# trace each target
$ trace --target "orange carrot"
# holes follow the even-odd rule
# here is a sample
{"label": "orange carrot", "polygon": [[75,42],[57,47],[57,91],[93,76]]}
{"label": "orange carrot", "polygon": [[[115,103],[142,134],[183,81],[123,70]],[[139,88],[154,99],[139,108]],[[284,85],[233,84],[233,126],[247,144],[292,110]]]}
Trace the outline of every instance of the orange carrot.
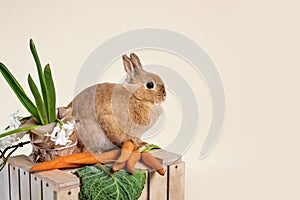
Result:
{"label": "orange carrot", "polygon": [[73,164],[86,165],[91,164],[95,164],[100,162],[100,161],[96,159],[95,154],[93,154],[91,153],[90,155],[83,158],[78,158],[67,161],[66,162],[66,163]]}
{"label": "orange carrot", "polygon": [[[69,164],[65,163],[58,163],[54,165],[50,164],[50,166],[48,162],[50,161],[45,161],[47,162],[43,162],[36,165],[31,168],[31,171],[43,171],[55,169],[64,168],[71,168],[79,166],[75,164],[71,164],[71,167]],[[60,165],[62,165],[65,167],[60,167]]]}
{"label": "orange carrot", "polygon": [[36,165],[31,168],[32,171],[42,171],[49,170],[53,169],[64,168],[64,166],[69,167],[70,165],[70,163],[69,162],[74,159],[84,158],[91,155],[91,153],[89,152],[82,152],[84,153],[74,154],[66,156],[59,157],[52,160],[43,162]]}
{"label": "orange carrot", "polygon": [[107,152],[99,154],[95,154],[91,153],[91,155],[83,158],[74,159],[70,161],[69,162],[69,163],[76,164],[89,165],[87,164],[107,163],[116,160],[120,152],[120,150],[116,149],[118,150],[114,150]]}
{"label": "orange carrot", "polygon": [[125,167],[126,163],[127,162],[115,162],[112,168],[112,171],[115,172],[120,170]]}
{"label": "orange carrot", "polygon": [[147,165],[151,168],[157,171],[160,175],[164,175],[165,173],[165,171],[160,162],[151,154],[147,152],[142,152],[141,155],[142,159],[146,165]]}
{"label": "orange carrot", "polygon": [[113,150],[105,153],[99,154],[94,154],[95,158],[100,161],[100,162],[104,164],[107,163],[111,162],[116,160],[120,154],[120,150],[116,149],[118,150]]}
{"label": "orange carrot", "polygon": [[[67,156],[60,157],[52,160],[40,163],[36,165],[31,168],[32,171],[42,171],[54,169],[64,168],[68,168],[77,167],[90,164],[105,163],[107,163],[116,160],[120,153],[120,150],[114,150],[100,154],[94,154],[90,152],[86,152],[77,154],[74,154]],[[114,171],[118,171],[124,167],[132,152],[133,152],[134,146],[132,142],[125,142],[122,146],[122,151],[120,156],[116,162],[113,168]]]}
{"label": "orange carrot", "polygon": [[127,161],[126,166],[128,171],[133,174],[135,171],[135,167],[136,163],[140,160],[141,155],[139,151],[137,150],[135,151],[131,154],[131,156]]}
{"label": "orange carrot", "polygon": [[126,164],[126,162],[130,157],[134,149],[134,146],[132,142],[131,141],[127,141],[122,144],[122,149],[121,154],[115,163],[112,168],[112,171],[116,172],[117,171],[118,171],[123,168]]}
{"label": "orange carrot", "polygon": [[52,160],[40,163],[36,165],[31,168],[32,171],[42,171],[54,169],[67,168],[73,168],[91,164],[103,163],[107,163],[116,160],[120,153],[120,150],[114,150],[100,154],[94,154],[90,152],[86,152],[75,154],[70,155],[57,158],[56,158]]}
{"label": "orange carrot", "polygon": [[165,172],[164,168],[159,168],[161,169],[157,169],[156,172],[161,175],[164,176]]}
{"label": "orange carrot", "polygon": [[80,164],[65,163],[62,162],[57,164],[55,169],[61,169],[74,168],[78,168],[83,166]]}
{"label": "orange carrot", "polygon": [[121,154],[117,161],[115,162],[119,163],[122,163],[128,160],[130,157],[134,149],[134,146],[132,142],[130,141],[128,141],[124,143],[123,142]]}

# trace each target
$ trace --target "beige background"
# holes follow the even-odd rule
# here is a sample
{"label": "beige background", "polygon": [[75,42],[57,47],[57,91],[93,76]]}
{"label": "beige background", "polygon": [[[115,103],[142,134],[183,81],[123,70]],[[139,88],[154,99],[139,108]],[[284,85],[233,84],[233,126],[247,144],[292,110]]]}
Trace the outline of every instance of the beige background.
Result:
{"label": "beige background", "polygon": [[[91,51],[104,41],[121,32],[144,27],[154,27],[171,29],[191,38],[205,49],[216,64],[223,78],[227,99],[227,115],[222,137],[212,154],[204,160],[197,160],[205,132],[209,123],[208,116],[210,116],[209,99],[204,91],[201,116],[204,122],[192,146],[183,157],[187,164],[186,181],[186,199],[218,200],[223,199],[233,200],[260,199],[299,199],[300,169],[299,154],[300,150],[299,121],[299,62],[300,31],[299,26],[300,4],[298,0],[273,1],[269,0],[169,1],[62,1],[0,1],[0,60],[8,65],[22,84],[26,84],[27,72],[36,73],[28,46],[29,37],[34,38],[43,61],[51,63],[53,69],[58,92],[59,105],[65,105],[72,99],[74,86],[80,67]],[[1,109],[0,122],[1,127],[7,126],[7,116],[17,109],[26,114],[4,81],[0,78]],[[145,52],[143,57],[146,64],[153,61],[151,55]],[[167,56],[161,55],[163,61],[175,62]],[[23,153],[29,153],[31,149],[27,148]]]}

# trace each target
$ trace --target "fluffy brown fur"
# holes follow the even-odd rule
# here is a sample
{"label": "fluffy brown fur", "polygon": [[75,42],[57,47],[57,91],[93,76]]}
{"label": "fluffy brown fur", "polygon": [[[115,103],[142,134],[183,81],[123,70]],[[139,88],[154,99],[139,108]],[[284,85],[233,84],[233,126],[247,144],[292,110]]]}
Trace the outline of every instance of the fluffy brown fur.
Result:
{"label": "fluffy brown fur", "polygon": [[[103,83],[93,86],[86,89],[76,96],[72,103],[73,111],[75,117],[80,120],[80,125],[78,131],[80,139],[87,150],[99,152],[107,150],[115,145],[120,146],[126,141],[132,141],[137,148],[147,143],[140,140],[141,135],[152,126],[162,112],[159,104],[164,101],[166,94],[163,82],[157,75],[144,71],[139,59],[135,54],[131,54],[130,58],[124,54],[123,58],[124,68],[127,74],[126,84]],[[147,88],[146,84],[150,82],[154,84],[155,88]]]}

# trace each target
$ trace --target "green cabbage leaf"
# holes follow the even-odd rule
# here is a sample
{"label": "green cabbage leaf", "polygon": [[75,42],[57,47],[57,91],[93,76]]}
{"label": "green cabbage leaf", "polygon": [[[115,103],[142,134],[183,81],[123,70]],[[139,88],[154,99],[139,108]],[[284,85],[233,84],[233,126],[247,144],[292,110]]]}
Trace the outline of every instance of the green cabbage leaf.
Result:
{"label": "green cabbage leaf", "polygon": [[81,190],[79,194],[79,198],[83,200],[137,200],[140,196],[144,187],[146,180],[146,171],[139,169],[133,174],[129,174],[125,171],[121,170],[115,173],[111,172],[111,168],[107,166],[99,164],[92,166],[86,166],[81,168],[76,171],[76,174],[80,177],[81,181]]}

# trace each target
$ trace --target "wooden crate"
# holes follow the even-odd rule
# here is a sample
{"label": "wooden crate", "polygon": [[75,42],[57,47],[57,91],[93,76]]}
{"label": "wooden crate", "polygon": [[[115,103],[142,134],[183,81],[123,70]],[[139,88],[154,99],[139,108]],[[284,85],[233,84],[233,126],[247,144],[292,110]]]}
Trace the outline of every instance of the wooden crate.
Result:
{"label": "wooden crate", "polygon": [[[30,172],[30,168],[34,165],[24,154],[10,158],[5,168],[0,173],[0,190],[1,200],[74,200],[78,199],[78,194],[80,190],[80,181],[78,177],[73,174],[71,170],[53,170],[35,173]],[[161,150],[155,150],[152,155],[161,160],[167,171],[166,176],[161,176],[155,172],[147,172],[147,179],[145,187],[139,200],[184,200],[185,176],[185,163],[181,161],[181,156]]]}

